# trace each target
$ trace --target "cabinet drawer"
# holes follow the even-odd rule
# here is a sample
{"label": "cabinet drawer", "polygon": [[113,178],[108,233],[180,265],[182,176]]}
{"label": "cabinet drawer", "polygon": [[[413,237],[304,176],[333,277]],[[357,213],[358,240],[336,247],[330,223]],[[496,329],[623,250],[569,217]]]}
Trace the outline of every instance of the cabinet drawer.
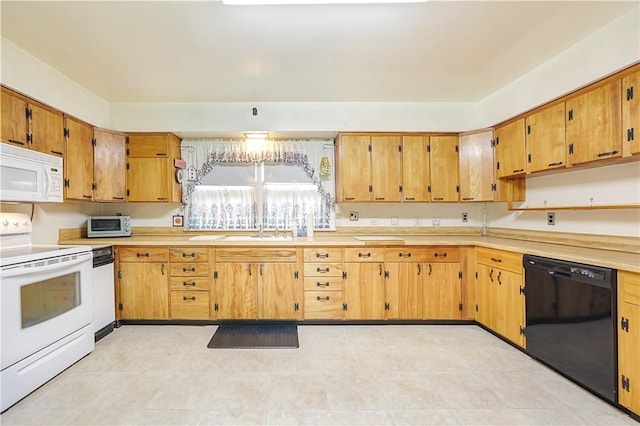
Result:
{"label": "cabinet drawer", "polygon": [[339,291],[343,290],[343,281],[342,277],[308,277],[304,279],[304,287],[305,291],[310,290],[323,291],[330,290],[335,291]]}
{"label": "cabinet drawer", "polygon": [[342,262],[343,259],[342,254],[342,248],[304,248],[304,262]]}
{"label": "cabinet drawer", "polygon": [[185,291],[171,290],[171,319],[209,319],[209,291]]}
{"label": "cabinet drawer", "polygon": [[510,271],[521,274],[523,273],[523,255],[519,253],[483,248],[476,248],[476,258],[478,263]]}
{"label": "cabinet drawer", "polygon": [[304,277],[342,277],[343,273],[343,267],[342,263],[304,263]]}
{"label": "cabinet drawer", "polygon": [[170,277],[170,286],[171,290],[204,290],[208,291],[210,288],[211,279],[208,277]]}
{"label": "cabinet drawer", "polygon": [[118,258],[120,262],[164,262],[168,261],[168,249],[161,247],[118,247]]}
{"label": "cabinet drawer", "polygon": [[254,246],[249,248],[217,248],[215,253],[216,257],[216,262],[225,262],[236,263],[240,262],[255,263],[263,262],[272,263],[295,263],[297,260],[297,251],[295,247],[287,248],[264,248],[256,249]]}
{"label": "cabinet drawer", "polygon": [[305,299],[304,314],[305,319],[342,319],[343,313],[342,305],[343,301],[343,295],[341,291],[305,291],[304,294]]}
{"label": "cabinet drawer", "polygon": [[366,247],[364,248],[345,248],[344,258],[345,262],[384,262],[385,248],[372,248]]}
{"label": "cabinet drawer", "polygon": [[209,276],[209,263],[170,263],[170,276]]}
{"label": "cabinet drawer", "polygon": [[385,260],[388,262],[425,262],[432,258],[433,258],[433,249],[422,247],[408,247],[385,248]]}
{"label": "cabinet drawer", "polygon": [[621,301],[625,303],[629,303],[635,305],[640,305],[640,274],[623,271],[619,271],[618,286],[622,293],[621,296]]}
{"label": "cabinet drawer", "polygon": [[427,262],[459,262],[459,248],[450,246],[434,246],[429,248],[428,246],[426,255],[427,257]]}
{"label": "cabinet drawer", "polygon": [[209,258],[209,249],[205,247],[182,247],[178,248],[169,248],[169,255],[170,261],[175,262],[208,262]]}

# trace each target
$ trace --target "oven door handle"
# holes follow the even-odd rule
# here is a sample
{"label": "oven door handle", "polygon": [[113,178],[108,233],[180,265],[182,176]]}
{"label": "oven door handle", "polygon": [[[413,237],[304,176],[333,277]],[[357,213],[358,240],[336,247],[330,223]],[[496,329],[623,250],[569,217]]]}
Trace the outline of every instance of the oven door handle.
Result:
{"label": "oven door handle", "polygon": [[[30,267],[25,266],[39,261],[30,262],[23,264],[3,268],[0,274],[0,277],[4,278],[19,275],[28,275],[60,269],[66,269],[69,267],[85,262],[90,262],[92,258],[92,253],[83,253],[75,255],[76,259],[63,262],[57,262],[52,264],[36,267],[28,266]],[[73,254],[68,256],[74,256]]]}

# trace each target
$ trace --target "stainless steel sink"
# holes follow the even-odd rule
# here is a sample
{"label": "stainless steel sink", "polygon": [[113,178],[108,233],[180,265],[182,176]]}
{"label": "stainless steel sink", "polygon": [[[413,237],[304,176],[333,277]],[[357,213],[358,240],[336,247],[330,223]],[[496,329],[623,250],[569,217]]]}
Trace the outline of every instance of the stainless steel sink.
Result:
{"label": "stainless steel sink", "polygon": [[271,242],[288,241],[292,241],[292,237],[290,235],[286,236],[280,236],[266,235],[262,236],[256,235],[238,235],[234,236],[226,236],[224,240],[227,241],[231,241],[246,242],[250,241],[259,242]]}

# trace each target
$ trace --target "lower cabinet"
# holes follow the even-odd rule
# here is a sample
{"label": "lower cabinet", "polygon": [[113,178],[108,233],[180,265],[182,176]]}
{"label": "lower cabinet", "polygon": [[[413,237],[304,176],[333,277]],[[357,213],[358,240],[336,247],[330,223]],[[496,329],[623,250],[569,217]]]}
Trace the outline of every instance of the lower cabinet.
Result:
{"label": "lower cabinet", "polygon": [[175,319],[186,319],[203,320],[215,318],[215,310],[211,309],[211,298],[212,269],[210,261],[209,247],[176,247],[169,250],[170,272],[170,318]]}
{"label": "lower cabinet", "polygon": [[524,333],[525,319],[524,278],[522,260],[522,254],[486,248],[476,248],[476,255],[476,315],[477,321],[516,344],[525,347],[525,337]]}
{"label": "lower cabinet", "polygon": [[302,319],[302,281],[297,266],[297,248],[277,249],[262,249],[218,248],[216,252],[216,263],[214,276],[217,301],[217,319]]}
{"label": "lower cabinet", "polygon": [[640,416],[640,292],[640,274],[623,271],[618,271],[618,372],[619,376],[618,383],[618,389],[619,403]]}
{"label": "lower cabinet", "polygon": [[385,319],[385,287],[384,248],[345,248],[344,279],[344,306],[344,319]]}
{"label": "lower cabinet", "polygon": [[118,251],[118,261],[119,301],[120,319],[143,319],[147,320],[164,319],[169,319],[169,284],[168,247],[120,247]]}
{"label": "lower cabinet", "polygon": [[318,248],[303,248],[304,274],[304,319],[333,320],[343,320],[343,295],[344,291],[343,248],[335,247],[322,247]]}

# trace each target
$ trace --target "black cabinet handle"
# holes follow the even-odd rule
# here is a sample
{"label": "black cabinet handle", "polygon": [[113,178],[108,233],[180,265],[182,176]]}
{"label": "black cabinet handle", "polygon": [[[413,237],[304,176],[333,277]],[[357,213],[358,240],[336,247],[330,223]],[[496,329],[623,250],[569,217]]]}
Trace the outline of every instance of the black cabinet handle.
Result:
{"label": "black cabinet handle", "polygon": [[112,199],[117,200],[123,200],[126,198],[122,197],[112,197]]}
{"label": "black cabinet handle", "polygon": [[196,268],[194,267],[190,268],[184,267],[182,268],[183,272],[196,272]]}
{"label": "black cabinet handle", "polygon": [[416,200],[415,199],[415,197],[405,197],[405,200],[410,201]]}
{"label": "black cabinet handle", "polygon": [[492,269],[491,268],[489,275],[490,281],[492,282],[494,281],[493,277],[493,274],[494,270]]}
{"label": "black cabinet handle", "polygon": [[374,200],[379,201],[385,200],[385,197],[375,197]]}
{"label": "black cabinet handle", "polygon": [[461,199],[464,201],[469,201],[474,200],[474,197],[466,197]]}
{"label": "black cabinet handle", "polygon": [[190,282],[183,281],[183,286],[187,287],[189,286],[194,287],[196,286],[196,282],[195,281],[188,283]]}
{"label": "black cabinet handle", "polygon": [[319,301],[328,301],[330,300],[330,296],[320,297],[322,296],[317,296],[316,300],[317,299]]}
{"label": "black cabinet handle", "polygon": [[149,257],[149,253],[147,252],[145,253],[136,253],[136,257]]}
{"label": "black cabinet handle", "polygon": [[549,167],[558,166],[563,164],[563,162],[556,162],[554,163],[549,163],[547,166]]}
{"label": "black cabinet handle", "polygon": [[608,156],[617,154],[618,152],[617,150],[613,150],[615,151],[603,152],[598,154],[597,156],[598,158]]}
{"label": "black cabinet handle", "polygon": [[402,258],[406,257],[409,258],[411,257],[411,253],[410,252],[408,253],[399,253],[399,257]]}
{"label": "black cabinet handle", "polygon": [[169,200],[165,197],[158,197],[157,200],[160,201],[166,201]]}
{"label": "black cabinet handle", "polygon": [[316,258],[328,258],[329,256],[329,254],[327,253],[322,254],[320,253],[316,253]]}
{"label": "black cabinet handle", "polygon": [[319,282],[317,282],[317,287],[329,287],[330,285],[330,283],[328,282],[323,283]]}
{"label": "black cabinet handle", "polygon": [[502,262],[502,260],[497,258],[491,257],[491,260],[495,262],[500,263]]}
{"label": "black cabinet handle", "polygon": [[434,255],[436,258],[441,257],[447,258],[445,257],[447,257],[447,253],[446,252],[439,254],[440,253],[435,253]]}
{"label": "black cabinet handle", "polygon": [[183,301],[195,301],[196,299],[196,297],[194,296],[189,297],[187,296],[183,296]]}
{"label": "black cabinet handle", "polygon": [[497,281],[499,285],[502,285],[501,280],[500,281],[501,273],[502,273],[500,270],[497,276]]}
{"label": "black cabinet handle", "polygon": [[331,270],[330,269],[329,267],[323,269],[318,267],[317,270],[318,273],[327,273]]}
{"label": "black cabinet handle", "polygon": [[355,200],[355,197],[344,197],[345,200]]}
{"label": "black cabinet handle", "polygon": [[182,253],[182,257],[190,257],[194,258],[195,257],[195,253]]}
{"label": "black cabinet handle", "polygon": [[443,197],[434,197],[433,200],[436,201],[440,201],[444,199]]}
{"label": "black cabinet handle", "polygon": [[9,142],[23,146],[25,145],[25,143],[20,141],[9,139],[8,138],[8,142]]}
{"label": "black cabinet handle", "polygon": [[513,170],[513,173],[519,173],[524,171],[524,169],[516,169],[518,170]]}
{"label": "black cabinet handle", "polygon": [[360,253],[359,251],[358,256],[358,257],[363,258],[369,258],[371,257],[371,253]]}
{"label": "black cabinet handle", "polygon": [[87,199],[91,199],[93,197],[90,195],[83,195],[82,197]]}
{"label": "black cabinet handle", "polygon": [[53,151],[53,150],[50,152],[56,155],[63,156],[63,153],[59,151]]}
{"label": "black cabinet handle", "polygon": [[165,153],[156,153],[156,156],[165,156],[166,158],[167,154]]}

